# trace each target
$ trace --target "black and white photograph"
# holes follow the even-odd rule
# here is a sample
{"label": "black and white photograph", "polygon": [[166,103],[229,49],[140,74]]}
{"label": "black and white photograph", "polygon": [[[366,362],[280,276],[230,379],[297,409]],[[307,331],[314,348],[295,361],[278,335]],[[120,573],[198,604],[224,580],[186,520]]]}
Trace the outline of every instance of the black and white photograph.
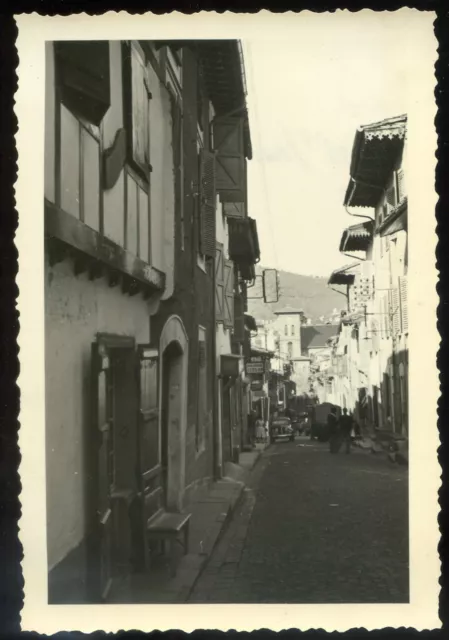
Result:
{"label": "black and white photograph", "polygon": [[[21,276],[38,298],[33,335],[23,343],[38,342],[34,388],[24,395],[22,451],[32,470],[23,490],[42,483],[42,503],[24,507],[25,562],[32,552],[25,542],[33,510],[40,510],[34,533],[39,554],[39,601],[74,628],[84,605],[94,605],[100,621],[121,612],[115,605],[196,605],[263,605],[356,605],[360,627],[370,604],[398,614],[390,626],[413,625],[412,605],[437,626],[438,583],[437,489],[438,485],[436,402],[438,394],[436,320],[434,210],[433,66],[436,54],[431,15],[405,9],[398,12],[283,16],[257,32],[258,15],[220,34],[201,26],[201,15],[188,16],[184,28],[157,30],[156,16],[133,17],[136,37],[110,15],[100,35],[101,17],[69,17],[71,31],[61,17],[39,37],[37,118],[41,116],[40,202],[35,202],[37,256],[33,267],[26,256]],[[430,531],[420,546],[412,531],[427,517]],[[25,425],[39,395],[38,429]],[[31,37],[33,20],[50,20],[23,15],[23,33]],[[211,25],[231,24],[230,19],[210,14]],[[249,629],[266,627],[254,612]],[[220,613],[234,629],[232,608]],[[22,103],[33,91],[22,84]],[[315,607],[315,628],[324,627]],[[23,383],[34,379],[24,366]],[[31,217],[19,208],[19,222]],[[37,449],[27,458],[33,439]]]}

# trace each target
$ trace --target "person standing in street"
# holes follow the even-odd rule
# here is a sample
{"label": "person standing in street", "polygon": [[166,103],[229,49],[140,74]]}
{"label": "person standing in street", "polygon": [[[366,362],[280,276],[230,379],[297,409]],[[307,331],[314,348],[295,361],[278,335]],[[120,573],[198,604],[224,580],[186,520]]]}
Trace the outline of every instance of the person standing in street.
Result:
{"label": "person standing in street", "polygon": [[256,421],[256,441],[259,442],[263,442],[265,438],[265,432],[264,423],[261,415],[259,414]]}
{"label": "person standing in street", "polygon": [[250,413],[248,416],[248,429],[249,443],[254,449],[256,437],[256,412],[252,409]]}
{"label": "person standing in street", "polygon": [[329,434],[330,453],[338,453],[339,436],[338,429],[338,424],[337,411],[336,407],[332,407],[330,412],[327,418],[327,422]]}
{"label": "person standing in street", "polygon": [[348,413],[347,409],[345,407],[343,410],[343,414],[340,418],[339,423],[341,438],[341,442],[345,444],[345,448],[346,454],[350,454],[351,444],[351,435],[353,427],[353,419]]}

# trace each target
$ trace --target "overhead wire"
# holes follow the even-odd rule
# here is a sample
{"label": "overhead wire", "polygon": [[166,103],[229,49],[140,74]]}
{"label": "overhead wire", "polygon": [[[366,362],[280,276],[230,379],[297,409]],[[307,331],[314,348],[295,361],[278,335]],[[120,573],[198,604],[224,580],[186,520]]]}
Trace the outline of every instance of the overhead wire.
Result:
{"label": "overhead wire", "polygon": [[[273,253],[275,262],[274,266],[277,270],[279,265],[276,247],[274,229],[272,220],[269,191],[267,185],[267,174],[265,162],[262,153],[259,160],[262,174],[262,184],[265,197],[264,200],[265,204],[264,209],[267,218],[272,244]],[[259,149],[262,149],[261,143],[260,126],[260,122],[254,80],[254,69],[253,65],[251,47],[249,43],[245,42],[246,57],[248,62],[249,74],[249,81],[251,93],[253,97],[253,107],[257,145]]]}

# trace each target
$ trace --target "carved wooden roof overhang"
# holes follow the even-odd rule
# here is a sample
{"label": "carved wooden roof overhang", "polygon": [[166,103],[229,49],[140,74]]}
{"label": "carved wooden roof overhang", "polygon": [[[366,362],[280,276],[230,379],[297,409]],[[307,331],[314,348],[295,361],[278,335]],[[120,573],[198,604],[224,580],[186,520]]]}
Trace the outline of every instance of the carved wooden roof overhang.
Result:
{"label": "carved wooden roof overhang", "polygon": [[184,47],[188,47],[196,51],[198,55],[206,88],[215,111],[215,116],[239,116],[244,118],[244,134],[245,154],[248,159],[252,159],[252,147],[246,98],[247,93],[242,46],[240,40],[161,40],[153,42],[157,48],[168,46],[176,50]]}
{"label": "carved wooden roof overhang", "polygon": [[407,116],[403,115],[360,127],[355,136],[352,152],[350,170],[350,179],[344,199],[344,206],[365,207],[375,207],[390,175],[403,149],[406,134]]}
{"label": "carved wooden roof overhang", "polygon": [[367,251],[372,241],[373,233],[373,221],[366,221],[366,222],[351,226],[344,230],[341,238],[339,251],[343,252],[354,251]]}
{"label": "carved wooden roof overhang", "polygon": [[383,222],[378,229],[379,235],[383,237],[396,233],[402,230],[407,230],[408,216],[407,198],[405,198],[387,217]]}

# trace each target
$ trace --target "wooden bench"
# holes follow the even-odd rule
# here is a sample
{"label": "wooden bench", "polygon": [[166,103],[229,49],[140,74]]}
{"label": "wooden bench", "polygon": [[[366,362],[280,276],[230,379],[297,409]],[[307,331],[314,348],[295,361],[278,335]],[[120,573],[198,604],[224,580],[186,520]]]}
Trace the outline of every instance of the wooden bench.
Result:
{"label": "wooden bench", "polygon": [[[191,514],[175,513],[166,512],[161,510],[149,519],[147,523],[147,536],[148,540],[152,540],[165,542],[168,541],[170,545],[170,568],[172,576],[176,575],[175,542],[183,545],[184,554],[188,554],[189,536],[189,525]],[[183,534],[183,543],[178,539],[181,534]]]}

